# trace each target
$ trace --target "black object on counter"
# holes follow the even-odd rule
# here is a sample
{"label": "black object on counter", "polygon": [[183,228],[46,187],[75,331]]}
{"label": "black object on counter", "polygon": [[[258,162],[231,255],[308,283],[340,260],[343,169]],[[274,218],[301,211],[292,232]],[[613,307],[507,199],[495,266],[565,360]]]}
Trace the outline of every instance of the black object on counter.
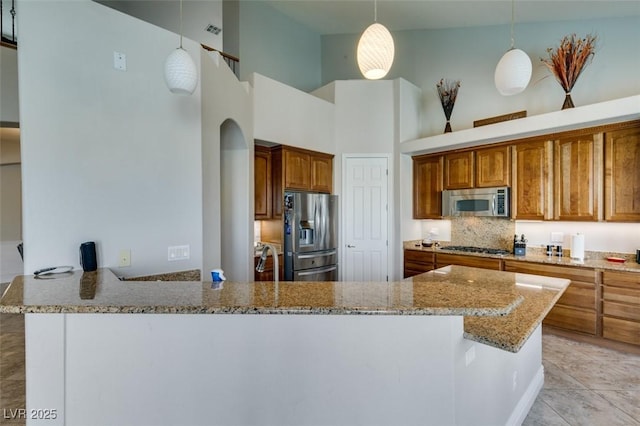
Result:
{"label": "black object on counter", "polygon": [[525,256],[526,254],[526,244],[527,240],[525,238],[524,233],[518,241],[517,236],[518,235],[514,235],[514,247],[513,254],[517,256]]}
{"label": "black object on counter", "polygon": [[80,245],[80,262],[85,272],[88,272],[97,270],[97,259],[95,246],[95,242],[91,241],[89,242],[85,242]]}
{"label": "black object on counter", "polygon": [[640,249],[637,249],[636,252],[636,261],[639,265],[640,263]]}
{"label": "black object on counter", "polygon": [[554,245],[547,245],[546,248],[546,255],[549,256],[553,256],[553,252],[555,247]]}
{"label": "black object on counter", "polygon": [[563,255],[563,247],[561,245],[557,245],[559,246],[556,246],[556,254],[558,257],[562,257]]}

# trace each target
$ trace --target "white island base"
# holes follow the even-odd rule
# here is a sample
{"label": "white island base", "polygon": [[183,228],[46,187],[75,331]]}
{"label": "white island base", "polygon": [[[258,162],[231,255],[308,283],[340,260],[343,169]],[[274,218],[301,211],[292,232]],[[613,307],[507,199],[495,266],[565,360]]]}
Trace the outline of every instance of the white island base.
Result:
{"label": "white island base", "polygon": [[[463,338],[463,317],[446,316],[336,315],[158,314],[35,314],[26,314],[26,353],[27,425],[173,425],[486,425],[521,424],[543,384],[540,325],[516,354]],[[55,419],[39,419],[48,410],[55,410]]]}

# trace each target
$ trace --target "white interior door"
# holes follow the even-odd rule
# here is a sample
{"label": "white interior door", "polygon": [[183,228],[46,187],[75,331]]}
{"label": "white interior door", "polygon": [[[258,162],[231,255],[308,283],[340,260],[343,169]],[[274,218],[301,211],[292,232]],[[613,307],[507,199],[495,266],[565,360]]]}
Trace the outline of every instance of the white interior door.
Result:
{"label": "white interior door", "polygon": [[343,271],[343,281],[388,281],[388,157],[345,157],[343,202],[344,210],[344,261],[341,267]]}

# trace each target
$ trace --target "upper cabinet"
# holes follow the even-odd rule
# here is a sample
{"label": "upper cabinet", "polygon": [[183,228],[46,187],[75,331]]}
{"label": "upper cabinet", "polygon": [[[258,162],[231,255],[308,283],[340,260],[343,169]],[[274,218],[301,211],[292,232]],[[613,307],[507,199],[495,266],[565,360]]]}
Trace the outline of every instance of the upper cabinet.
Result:
{"label": "upper cabinet", "polygon": [[444,155],[444,189],[484,188],[489,187],[510,186],[511,182],[511,168],[510,151],[507,145],[477,149],[470,151],[448,153]]}
{"label": "upper cabinet", "polygon": [[605,177],[604,188],[605,210],[605,220],[610,221],[631,221],[636,222],[640,221],[640,123],[633,127],[605,133],[605,147],[604,151]]}
{"label": "upper cabinet", "polygon": [[413,219],[438,219],[442,217],[442,200],[444,157],[441,155],[423,155],[413,157]]}
{"label": "upper cabinet", "polygon": [[285,146],[266,147],[255,145],[254,166],[255,220],[278,219],[283,214],[283,199],[284,191],[291,190],[327,193],[332,193],[333,155]]}
{"label": "upper cabinet", "polygon": [[262,146],[256,145],[254,153],[254,199],[255,219],[268,219],[272,217],[272,182],[271,159],[271,153],[269,148]]}
{"label": "upper cabinet", "polygon": [[474,155],[473,151],[468,151],[464,152],[457,152],[444,155],[444,189],[455,189],[474,188]]}
{"label": "upper cabinet", "polygon": [[538,141],[513,145],[513,165],[514,175],[512,191],[512,218],[518,220],[540,220],[551,219],[551,201],[552,193],[551,189],[552,157],[552,141]]}
{"label": "upper cabinet", "polygon": [[333,155],[321,154],[311,155],[310,162],[311,160],[311,179],[310,188],[312,192],[332,193],[333,158]]}
{"label": "upper cabinet", "polygon": [[601,219],[601,210],[602,154],[602,133],[590,134],[560,139],[554,142],[554,219],[568,221],[596,221]]}
{"label": "upper cabinet", "polygon": [[503,145],[503,146],[480,149],[475,150],[475,187],[488,187],[511,186],[511,159],[509,146]]}

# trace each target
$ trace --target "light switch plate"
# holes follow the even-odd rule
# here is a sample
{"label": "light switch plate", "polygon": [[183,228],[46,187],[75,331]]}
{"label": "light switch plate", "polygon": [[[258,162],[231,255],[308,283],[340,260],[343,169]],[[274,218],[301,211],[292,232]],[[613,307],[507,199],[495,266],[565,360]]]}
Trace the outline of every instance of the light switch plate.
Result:
{"label": "light switch plate", "polygon": [[125,71],[126,71],[126,54],[119,52],[114,51],[113,54],[113,65],[116,70]]}
{"label": "light switch plate", "polygon": [[185,260],[190,259],[190,245],[182,245],[180,246],[172,246],[168,247],[168,261]]}

